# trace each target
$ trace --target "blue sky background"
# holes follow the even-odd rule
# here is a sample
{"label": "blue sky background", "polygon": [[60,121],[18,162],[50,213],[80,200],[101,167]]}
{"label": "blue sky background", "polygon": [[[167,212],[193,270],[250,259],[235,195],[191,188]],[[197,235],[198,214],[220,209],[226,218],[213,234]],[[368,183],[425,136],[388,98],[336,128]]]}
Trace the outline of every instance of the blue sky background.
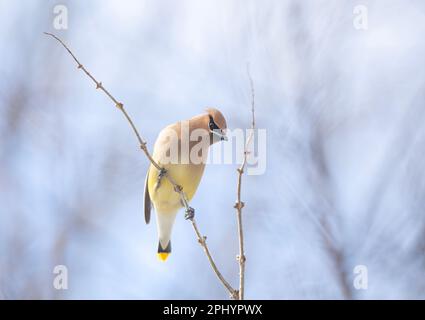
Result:
{"label": "blue sky background", "polygon": [[[249,127],[250,89],[245,67],[248,61],[255,85],[258,128],[267,129],[267,169],[264,175],[244,177],[243,190],[247,264],[246,271],[246,297],[252,299],[425,298],[424,138],[424,108],[425,4],[421,1],[309,1],[61,1],[68,9],[68,30],[53,29],[55,1],[0,1],[0,298],[81,299],[91,298],[170,299],[224,299],[228,296],[214,276],[188,222],[179,214],[173,233],[173,253],[165,264],[156,259],[157,238],[155,224],[143,224],[143,183],[148,164],[124,118],[78,69],[64,49],[41,32],[54,32],[68,44],[80,60],[125,106],[151,147],[162,127],[202,112],[207,106],[216,106],[223,112],[231,129]],[[223,274],[235,287],[238,279],[236,221],[233,205],[236,198],[236,165],[209,165],[193,202],[200,227]],[[69,290],[53,290],[53,266],[62,264],[69,268]],[[353,8],[360,3],[368,8],[368,30],[355,30]],[[368,267],[368,290],[355,290],[353,269],[357,264]]]}

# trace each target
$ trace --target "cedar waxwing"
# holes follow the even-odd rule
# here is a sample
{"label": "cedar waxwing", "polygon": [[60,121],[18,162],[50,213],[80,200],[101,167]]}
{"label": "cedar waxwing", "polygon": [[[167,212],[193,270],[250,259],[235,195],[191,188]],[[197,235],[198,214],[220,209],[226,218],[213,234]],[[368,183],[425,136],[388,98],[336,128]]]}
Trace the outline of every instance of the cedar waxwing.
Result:
{"label": "cedar waxwing", "polygon": [[[161,131],[155,143],[152,157],[183,189],[189,202],[192,199],[196,191],[202,177],[208,153],[209,146],[218,141],[227,140],[226,133],[227,126],[225,118],[219,110],[210,108],[203,114],[194,117],[187,121],[179,122],[168,126]],[[146,224],[150,222],[151,208],[153,204],[157,217],[157,227],[159,239],[158,248],[158,256],[160,260],[165,261],[171,252],[171,234],[176,215],[179,209],[183,207],[179,194],[175,192],[172,184],[165,178],[161,172],[151,164],[146,175],[144,197],[144,209]],[[187,214],[187,219],[192,217]]]}

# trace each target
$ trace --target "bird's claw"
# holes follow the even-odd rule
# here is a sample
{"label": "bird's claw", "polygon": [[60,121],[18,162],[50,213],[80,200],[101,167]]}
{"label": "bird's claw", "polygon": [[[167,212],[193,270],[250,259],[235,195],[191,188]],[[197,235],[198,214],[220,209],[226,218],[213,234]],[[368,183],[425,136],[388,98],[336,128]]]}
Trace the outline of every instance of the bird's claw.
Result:
{"label": "bird's claw", "polygon": [[158,178],[160,179],[166,175],[167,174],[167,170],[165,168],[161,168],[159,171],[159,173]]}
{"label": "bird's claw", "polygon": [[161,168],[159,171],[159,172],[156,183],[154,188],[155,190],[155,191],[160,187],[162,179],[167,173],[167,170],[165,168]]}
{"label": "bird's claw", "polygon": [[195,215],[195,211],[194,208],[190,207],[189,206],[186,210],[185,217],[186,220],[191,220],[193,219]]}

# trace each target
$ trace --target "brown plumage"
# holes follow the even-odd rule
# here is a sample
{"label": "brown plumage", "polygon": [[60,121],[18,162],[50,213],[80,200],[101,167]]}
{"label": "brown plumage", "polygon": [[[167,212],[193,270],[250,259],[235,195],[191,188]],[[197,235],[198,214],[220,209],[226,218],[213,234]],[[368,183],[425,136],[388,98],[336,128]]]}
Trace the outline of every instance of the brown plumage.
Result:
{"label": "brown plumage", "polygon": [[[155,143],[153,154],[153,159],[170,174],[177,183],[182,187],[189,201],[193,198],[202,177],[207,159],[209,146],[218,141],[226,140],[226,135],[227,124],[225,118],[219,110],[209,107],[204,114],[198,115],[186,121],[178,122],[168,126],[161,131]],[[161,260],[165,260],[171,250],[170,237],[176,214],[182,206],[179,195],[174,190],[170,182],[164,178],[160,178],[158,170],[151,164],[146,177],[144,201],[145,222],[149,224],[152,205],[157,213],[157,224],[159,237],[158,254]]]}

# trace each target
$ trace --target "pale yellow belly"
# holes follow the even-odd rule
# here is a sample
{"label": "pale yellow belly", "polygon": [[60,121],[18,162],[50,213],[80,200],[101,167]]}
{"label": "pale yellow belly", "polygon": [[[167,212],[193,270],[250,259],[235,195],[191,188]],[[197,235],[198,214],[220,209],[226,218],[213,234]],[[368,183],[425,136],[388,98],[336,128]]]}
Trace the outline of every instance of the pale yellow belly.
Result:
{"label": "pale yellow belly", "polygon": [[[162,178],[158,187],[158,170],[152,166],[151,167],[149,173],[149,180],[148,185],[150,197],[156,211],[156,212],[167,213],[173,213],[180,209],[182,205],[179,194],[175,192],[173,186],[166,178]],[[190,201],[193,197],[199,185],[205,166],[204,164],[195,165],[191,164],[170,164],[164,166],[167,171],[180,186],[182,186],[188,200]]]}

